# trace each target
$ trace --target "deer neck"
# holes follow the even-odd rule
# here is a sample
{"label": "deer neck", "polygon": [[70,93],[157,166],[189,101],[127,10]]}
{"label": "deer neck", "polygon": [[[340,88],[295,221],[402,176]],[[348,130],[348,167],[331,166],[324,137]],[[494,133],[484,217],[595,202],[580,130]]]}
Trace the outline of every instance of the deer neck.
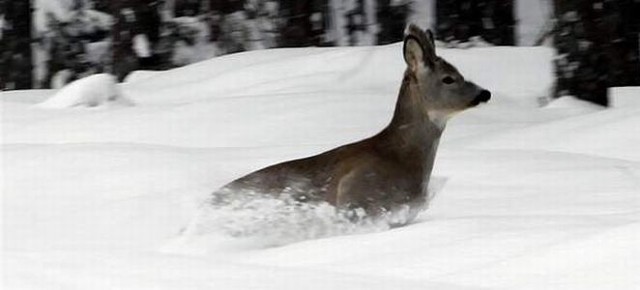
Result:
{"label": "deer neck", "polygon": [[417,80],[409,73],[405,74],[398,98],[393,118],[389,125],[383,130],[379,136],[382,142],[384,150],[397,158],[406,166],[428,180],[433,167],[436,152],[442,132],[443,132],[446,119],[442,118],[433,112],[430,112],[428,107],[421,95]]}

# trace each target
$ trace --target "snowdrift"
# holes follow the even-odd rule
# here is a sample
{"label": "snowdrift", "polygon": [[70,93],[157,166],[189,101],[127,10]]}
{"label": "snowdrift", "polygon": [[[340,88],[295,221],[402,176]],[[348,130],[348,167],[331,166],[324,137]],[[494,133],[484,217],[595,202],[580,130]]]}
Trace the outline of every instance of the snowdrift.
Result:
{"label": "snowdrift", "polygon": [[59,90],[50,98],[37,105],[41,108],[56,109],[79,107],[119,106],[129,106],[134,104],[124,97],[117,86],[117,81],[116,77],[110,74],[102,73],[104,74],[97,74],[76,80],[64,86]]}
{"label": "snowdrift", "polygon": [[610,102],[612,107],[622,108],[631,107],[636,107],[640,106],[640,87],[617,87],[609,89],[608,94],[610,98]]}
{"label": "snowdrift", "polygon": [[[375,134],[390,120],[403,68],[400,44],[378,47],[282,49],[237,54],[131,80],[117,86],[136,106],[107,110],[42,110],[36,106],[56,93],[52,91],[2,92],[3,234],[4,289],[327,289],[635,289],[640,282],[636,269],[640,268],[640,183],[640,163],[637,151],[640,107],[628,107],[603,110],[567,99],[539,108],[552,85],[552,51],[544,48],[486,48],[441,51],[442,55],[456,65],[471,80],[494,91],[494,102],[455,117],[446,128],[433,174],[447,179],[446,185],[416,222],[403,228],[306,240],[277,247],[266,247],[259,242],[212,236],[184,236],[184,231],[212,191],[238,177],[272,163],[310,155]],[[59,102],[72,105],[78,98]]]}

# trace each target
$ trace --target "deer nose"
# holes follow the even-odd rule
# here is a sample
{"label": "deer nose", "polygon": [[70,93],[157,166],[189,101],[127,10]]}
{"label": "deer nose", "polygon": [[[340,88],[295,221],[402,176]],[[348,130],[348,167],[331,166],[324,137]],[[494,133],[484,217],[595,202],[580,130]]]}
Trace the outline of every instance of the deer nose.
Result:
{"label": "deer nose", "polygon": [[491,98],[491,92],[487,90],[483,90],[476,96],[476,100],[478,103],[483,102],[488,102]]}

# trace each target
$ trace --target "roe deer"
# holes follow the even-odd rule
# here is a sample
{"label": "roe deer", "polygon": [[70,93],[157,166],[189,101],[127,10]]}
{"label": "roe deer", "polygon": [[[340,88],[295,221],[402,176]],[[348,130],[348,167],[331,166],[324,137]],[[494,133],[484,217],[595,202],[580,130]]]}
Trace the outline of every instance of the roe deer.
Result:
{"label": "roe deer", "polygon": [[362,209],[367,217],[376,218],[401,212],[405,217],[388,222],[393,226],[403,225],[411,221],[427,203],[429,195],[427,189],[440,137],[447,121],[453,114],[475,106],[490,99],[491,93],[466,80],[453,65],[436,55],[434,41],[431,31],[426,32],[414,25],[409,25],[405,32],[403,52],[407,66],[400,90],[393,118],[386,128],[373,137],[354,143],[342,146],[318,155],[273,165],[257,171],[231,182],[215,193],[211,201],[215,205],[224,204],[229,195],[253,192],[268,194],[278,197],[286,195],[298,202],[318,203],[327,202],[342,210]]}

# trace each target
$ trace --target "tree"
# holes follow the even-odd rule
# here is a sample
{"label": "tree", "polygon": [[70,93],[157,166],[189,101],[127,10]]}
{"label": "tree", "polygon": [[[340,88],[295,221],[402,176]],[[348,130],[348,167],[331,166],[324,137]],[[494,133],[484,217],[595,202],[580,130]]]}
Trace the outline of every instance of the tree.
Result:
{"label": "tree", "polygon": [[31,20],[31,4],[29,0],[0,0],[0,18],[2,22],[0,37],[0,89],[28,89],[32,87],[32,73],[31,38],[31,31],[32,27]]}
{"label": "tree", "polygon": [[312,33],[312,29],[311,16],[314,10],[313,0],[281,0],[281,9],[284,10],[283,16],[287,18],[286,25],[284,25],[281,31],[281,46],[288,47],[300,47],[314,45],[314,36]]}
{"label": "tree", "polygon": [[377,21],[378,19],[380,29],[378,35],[378,44],[387,44],[400,41],[403,39],[404,28],[406,27],[407,19],[410,13],[410,1],[379,0],[378,2]]}
{"label": "tree", "polygon": [[567,0],[554,0],[557,22],[554,32],[554,42],[559,54],[556,63],[557,87],[555,96],[570,95],[602,105],[608,105],[607,88],[614,86],[640,85],[640,66],[638,46],[640,2],[632,0],[605,1]]}
{"label": "tree", "polygon": [[[113,66],[113,72],[121,81],[130,72],[137,69],[166,69],[172,67],[169,61],[169,55],[166,53],[167,47],[172,45],[171,40],[163,39],[163,37],[170,38],[173,36],[163,36],[161,29],[165,24],[162,19],[160,13],[161,6],[158,0],[112,0],[110,8],[112,14],[115,22],[112,28]],[[187,1],[186,4],[190,4],[194,1]]]}
{"label": "tree", "polygon": [[515,45],[515,31],[514,4],[513,0],[436,0],[436,34],[437,38],[446,42],[468,42],[473,36],[480,36],[486,41],[495,45]]}
{"label": "tree", "polygon": [[112,67],[113,71],[112,73],[117,76],[118,80],[123,80],[126,75],[137,68],[138,64],[132,47],[135,27],[135,19],[134,0],[112,0],[111,5],[111,13],[114,17],[114,24],[112,29],[113,65]]}

